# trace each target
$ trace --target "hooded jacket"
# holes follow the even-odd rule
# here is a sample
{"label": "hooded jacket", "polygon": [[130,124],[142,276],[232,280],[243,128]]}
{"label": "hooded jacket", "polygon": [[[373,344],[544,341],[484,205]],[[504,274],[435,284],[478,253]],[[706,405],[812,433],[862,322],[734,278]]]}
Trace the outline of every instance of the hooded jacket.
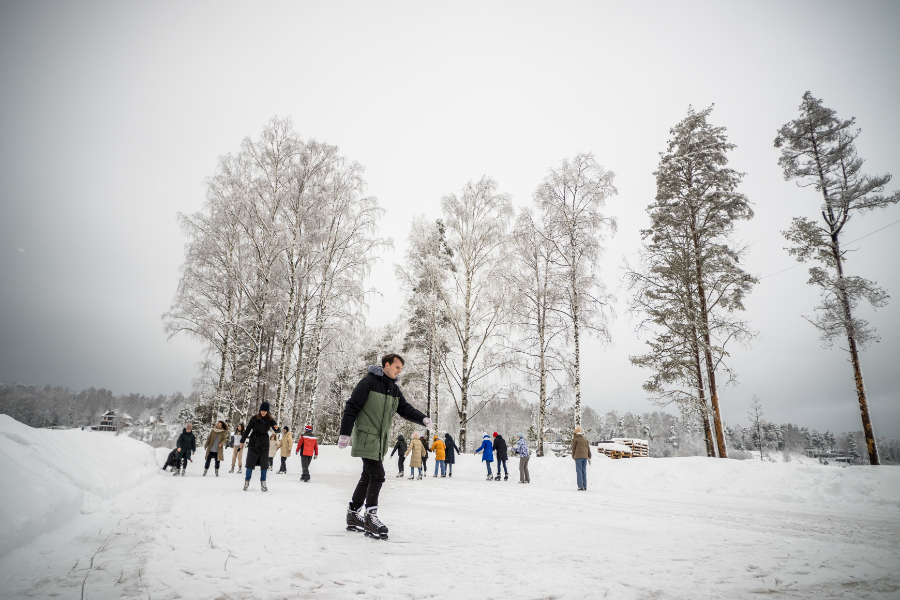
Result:
{"label": "hooded jacket", "polygon": [[499,433],[494,439],[493,443],[496,455],[497,460],[508,460],[507,443]]}
{"label": "hooded jacket", "polygon": [[586,438],[580,433],[574,434],[571,446],[571,455],[573,459],[589,459],[592,457],[591,452],[590,445]]}
{"label": "hooded jacket", "polygon": [[422,459],[427,453],[423,444],[420,438],[414,437],[404,455],[411,455],[409,466],[412,468],[422,468]]}
{"label": "hooded jacket", "polygon": [[289,457],[291,448],[293,444],[293,439],[292,435],[289,431],[285,431],[282,435],[280,442],[279,441],[280,455],[282,457]]}
{"label": "hooded jacket", "polygon": [[445,449],[445,462],[448,464],[455,464],[455,454],[461,452],[451,435],[449,433],[445,435],[444,441]]}
{"label": "hooded jacket", "polygon": [[299,439],[295,451],[299,453],[302,448],[302,456],[318,456],[318,446],[317,439],[311,430],[305,432]]}
{"label": "hooded jacket", "polygon": [[440,461],[445,461],[445,444],[436,435],[433,437],[432,450],[435,454],[435,460]]}
{"label": "hooded jacket", "polygon": [[482,457],[482,461],[493,462],[493,445],[489,437],[486,433],[483,437],[483,442],[475,452],[476,454],[481,451],[483,451]]}
{"label": "hooded jacket", "polygon": [[407,444],[402,434],[400,434],[394,447],[391,453],[392,458],[396,452],[399,457],[405,457],[407,448]]}
{"label": "hooded jacket", "polygon": [[183,428],[183,432],[179,436],[176,442],[176,449],[181,447],[181,451],[176,454],[176,459],[180,460],[184,458],[190,459],[193,452],[196,452],[196,439],[193,432],[187,432],[186,428]]}
{"label": "hooded jacket", "polygon": [[395,380],[386,376],[381,366],[373,365],[368,368],[368,373],[358,384],[345,405],[340,428],[340,435],[350,435],[352,447],[351,456],[382,461],[388,452],[390,431],[394,414],[420,425],[424,425],[425,415],[407,402]]}

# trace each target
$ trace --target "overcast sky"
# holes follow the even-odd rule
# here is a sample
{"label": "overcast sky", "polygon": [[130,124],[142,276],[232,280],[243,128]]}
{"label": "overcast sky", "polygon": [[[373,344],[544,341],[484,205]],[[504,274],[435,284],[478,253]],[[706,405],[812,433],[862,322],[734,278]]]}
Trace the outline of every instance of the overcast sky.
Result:
{"label": "overcast sky", "polygon": [[[607,208],[619,221],[619,233],[609,245],[602,275],[618,300],[612,345],[587,344],[584,401],[598,410],[653,411],[640,386],[649,374],[629,365],[628,356],[642,352],[621,286],[623,257],[634,255],[656,190],[653,173],[672,127],[688,110],[716,103],[710,121],[726,127],[734,144],[730,166],[747,173],[742,190],[753,202],[757,218],[739,228],[739,238],[752,245],[746,269],[763,277],[794,266],[781,235],[793,216],[819,214],[815,194],[783,180],[772,141],[779,126],[796,117],[802,94],[809,89],[844,118],[855,116],[862,132],[857,145],[868,173],[900,172],[900,36],[900,2],[684,2],[398,3],[2,2],[0,12],[0,381],[155,394],[190,390],[200,347],[186,337],[167,342],[160,318],[175,294],[184,243],[175,215],[201,210],[205,178],[214,173],[219,155],[236,151],[244,136],[257,137],[271,116],[291,116],[299,134],[338,145],[343,154],[365,165],[369,190],[387,210],[381,231],[396,243],[374,272],[371,284],[384,294],[372,303],[368,321],[375,326],[395,318],[399,303],[392,267],[403,258],[410,219],[418,213],[437,218],[440,197],[487,173],[523,207],[548,168],[583,150],[617,173],[618,194]],[[746,317],[760,335],[749,349],[733,348],[732,361],[741,385],[721,391],[724,421],[745,425],[752,394],[758,395],[769,419],[837,431],[862,429],[847,352],[822,349],[816,330],[801,317],[812,313],[818,299],[803,266],[763,279],[748,299]],[[847,272],[877,280],[895,297],[886,309],[866,313],[883,338],[861,355],[876,434],[900,438],[900,223],[853,244]],[[900,206],[851,221],[847,241],[900,219]]]}

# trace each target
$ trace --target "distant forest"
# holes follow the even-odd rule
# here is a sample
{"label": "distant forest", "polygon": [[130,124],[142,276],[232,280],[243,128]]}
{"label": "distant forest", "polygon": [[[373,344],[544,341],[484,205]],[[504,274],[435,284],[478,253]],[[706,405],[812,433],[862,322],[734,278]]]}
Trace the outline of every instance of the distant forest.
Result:
{"label": "distant forest", "polygon": [[[47,386],[42,387],[0,383],[0,411],[29,426],[80,428],[99,424],[102,414],[111,409],[131,417],[131,425],[126,434],[156,446],[170,446],[186,420],[193,420],[202,437],[210,426],[196,415],[202,406],[198,393],[187,397],[180,393],[152,397],[135,394],[117,396],[103,388],[73,392],[67,388]],[[651,457],[700,456],[707,454],[703,423],[697,418],[675,416],[661,411],[639,414],[610,412],[601,415],[589,406],[583,409],[582,424],[589,439],[640,438],[649,440]],[[836,434],[829,431],[821,432],[789,423],[781,425],[762,420],[758,429],[749,421],[744,425],[726,425],[724,429],[730,458],[748,459],[761,442],[765,452],[803,453],[806,448],[852,457],[860,464],[868,464],[862,431]],[[534,425],[536,404],[510,399],[484,403],[470,420],[470,428],[479,435],[498,431],[509,439],[520,432],[533,442],[537,439]],[[572,406],[566,402],[550,403],[547,412],[547,441],[564,440],[571,438]],[[882,438],[877,441],[883,464],[900,464],[900,440]],[[322,430],[317,432],[322,443],[336,443],[337,430],[324,421]],[[414,425],[396,418],[393,435],[402,432],[409,435]]]}

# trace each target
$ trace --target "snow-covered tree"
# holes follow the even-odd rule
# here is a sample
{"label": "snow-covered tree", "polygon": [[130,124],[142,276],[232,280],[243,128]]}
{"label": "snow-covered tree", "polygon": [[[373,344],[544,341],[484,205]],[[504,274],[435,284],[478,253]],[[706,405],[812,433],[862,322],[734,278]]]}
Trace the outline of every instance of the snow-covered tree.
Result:
{"label": "snow-covered tree", "polygon": [[601,212],[608,198],[617,193],[613,183],[615,174],[599,165],[590,153],[580,153],[570,160],[564,160],[558,167],[551,169],[534,193],[534,202],[543,225],[540,231],[553,249],[552,257],[564,283],[562,290],[565,294],[561,312],[570,328],[567,332],[574,347],[571,361],[565,361],[574,391],[574,425],[581,425],[581,332],[596,334],[602,340],[609,340],[607,317],[610,307],[599,273],[605,237],[616,231],[616,219]]}
{"label": "snow-covered tree", "polygon": [[879,459],[860,361],[859,352],[868,344],[878,339],[874,328],[857,314],[860,301],[866,300],[875,308],[884,307],[889,296],[871,280],[845,274],[846,251],[841,247],[841,233],[854,215],[889,206],[900,201],[900,190],[887,197],[882,193],[892,175],[870,176],[861,173],[863,161],[857,154],[855,142],[860,130],[854,129],[855,119],[842,120],[807,90],[799,108],[800,116],[783,126],[775,139],[775,147],[782,149],[779,161],[786,180],[795,180],[800,187],[812,187],[821,197],[820,210],[822,221],[801,217],[794,218],[789,229],[782,233],[793,245],[788,251],[801,262],[816,260],[823,266],[809,269],[809,284],[820,288],[822,300],[816,317],[807,319],[820,331],[823,342],[829,347],[837,337],[844,337],[847,341],[870,464],[879,465]]}
{"label": "snow-covered tree", "polygon": [[719,399],[718,371],[733,375],[724,360],[728,356],[724,346],[730,341],[746,342],[754,336],[746,323],[735,315],[744,309],[743,299],[756,281],[739,264],[747,249],[732,240],[736,222],[754,217],[748,199],[736,190],[744,175],[728,167],[727,153],[736,147],[728,142],[724,127],[715,127],[708,123],[711,107],[697,113],[690,107],[687,116],[671,130],[672,137],[656,171],[657,194],[655,203],[648,207],[652,226],[642,234],[649,239],[641,251],[642,270],[628,272],[627,278],[634,295],[632,310],[646,315],[642,325],[652,334],[650,354],[631,358],[635,364],[653,369],[656,373],[645,388],[664,401],[678,400],[705,419],[707,410],[704,388],[708,389],[719,457],[727,457]]}
{"label": "snow-covered tree", "polygon": [[452,352],[445,362],[444,373],[456,406],[459,425],[459,446],[465,453],[470,404],[473,399],[474,385],[484,387],[492,376],[506,365],[506,361],[497,354],[496,341],[507,316],[508,299],[502,275],[509,269],[509,238],[507,230],[513,211],[509,195],[498,192],[496,181],[486,176],[477,181],[469,181],[458,194],[448,194],[441,199],[446,231],[446,241],[453,267],[448,273],[447,284],[439,289],[448,320]]}

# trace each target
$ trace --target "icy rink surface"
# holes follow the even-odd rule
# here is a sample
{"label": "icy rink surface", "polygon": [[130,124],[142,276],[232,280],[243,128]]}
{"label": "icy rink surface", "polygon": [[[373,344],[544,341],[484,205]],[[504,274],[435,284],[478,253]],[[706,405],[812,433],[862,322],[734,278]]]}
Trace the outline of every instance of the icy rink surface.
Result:
{"label": "icy rink surface", "polygon": [[[698,458],[610,460],[596,457],[588,468],[589,492],[577,492],[571,458],[531,458],[532,485],[517,485],[517,458],[510,459],[510,481],[486,482],[482,465],[474,455],[461,456],[452,478],[397,479],[395,459],[385,460],[388,479],[381,493],[380,516],[390,529],[389,541],[374,540],[344,530],[345,508],[360,471],[360,461],[334,447],[324,447],[311,467],[312,482],[299,482],[299,458],[288,459],[289,475],[268,475],[269,493],[262,494],[256,470],[249,492],[242,492],[243,476],[228,473],[231,451],[219,477],[201,477],[203,463],[196,458],[184,478],[161,472],[105,498],[87,489],[84,512],[0,558],[0,598],[174,598],[458,598],[462,599],[641,598],[899,598],[900,590],[900,467],[838,467]],[[35,479],[5,478],[4,511],[10,498],[34,496]],[[108,436],[125,447],[135,441]],[[160,464],[168,451],[155,451]],[[13,473],[33,467],[19,463]]]}

